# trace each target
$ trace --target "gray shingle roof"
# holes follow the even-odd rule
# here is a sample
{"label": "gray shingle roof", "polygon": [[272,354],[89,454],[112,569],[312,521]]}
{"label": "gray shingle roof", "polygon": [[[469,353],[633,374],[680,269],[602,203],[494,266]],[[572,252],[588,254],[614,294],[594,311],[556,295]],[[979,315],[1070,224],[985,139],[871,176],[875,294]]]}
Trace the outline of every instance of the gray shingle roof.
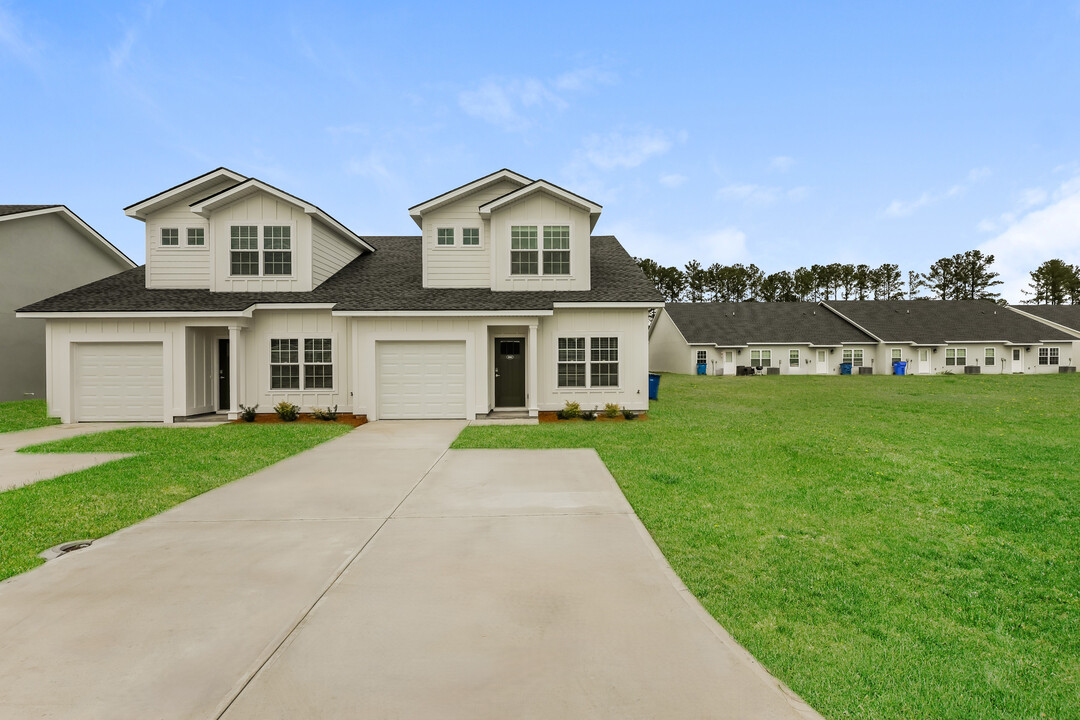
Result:
{"label": "gray shingle roof", "polygon": [[1080,305],[1013,305],[1019,310],[1080,332]]}
{"label": "gray shingle roof", "polygon": [[827,305],[885,342],[913,342],[917,344],[942,344],[946,342],[984,342],[999,341],[1023,344],[1051,340],[1070,340],[1075,339],[1065,333],[988,301],[979,300],[971,301],[914,300],[910,301],[826,301]]}
{"label": "gray shingle roof", "polygon": [[60,207],[60,205],[54,204],[50,205],[0,205],[0,216],[4,216],[26,212],[51,208]]}
{"label": "gray shingle roof", "polygon": [[780,344],[807,343],[815,345],[839,345],[845,343],[874,343],[872,338],[817,303],[811,302],[745,302],[741,303],[669,303],[664,307],[688,343],[710,343],[722,346],[744,346],[748,344]]}
{"label": "gray shingle roof", "polygon": [[333,303],[338,311],[428,310],[443,311],[549,310],[557,302],[663,302],[662,298],[615,238],[611,236],[596,236],[591,239],[591,290],[550,292],[496,292],[486,289],[422,288],[421,239],[417,237],[363,237],[377,251],[359,256],[312,292],[241,293],[186,289],[146,289],[145,284],[145,267],[136,268],[21,308],[26,312],[187,312],[241,311],[258,302],[286,303]]}

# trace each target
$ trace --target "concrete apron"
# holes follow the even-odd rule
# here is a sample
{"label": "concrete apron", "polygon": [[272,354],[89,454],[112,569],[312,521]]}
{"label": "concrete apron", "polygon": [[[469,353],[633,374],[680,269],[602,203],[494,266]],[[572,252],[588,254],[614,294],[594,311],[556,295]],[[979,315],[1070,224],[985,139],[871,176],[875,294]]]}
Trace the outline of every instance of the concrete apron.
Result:
{"label": "concrete apron", "polygon": [[0,585],[0,717],[294,718],[299,717],[628,717],[805,718],[818,716],[765,671],[717,625],[674,577],[594,451],[445,451],[463,424],[379,422],[240,480]]}

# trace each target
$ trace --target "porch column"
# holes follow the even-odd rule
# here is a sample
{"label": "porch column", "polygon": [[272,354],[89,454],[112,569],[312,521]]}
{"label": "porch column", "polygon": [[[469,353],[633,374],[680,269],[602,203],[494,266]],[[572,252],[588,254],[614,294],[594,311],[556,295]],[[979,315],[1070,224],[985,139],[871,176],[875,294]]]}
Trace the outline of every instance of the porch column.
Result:
{"label": "porch column", "polygon": [[239,396],[240,352],[240,335],[241,327],[229,325],[229,391],[230,405],[228,416],[230,420],[238,419],[240,400]]}
{"label": "porch column", "polygon": [[538,343],[537,320],[533,319],[528,328],[528,336],[527,345],[528,349],[526,374],[527,378],[527,391],[528,395],[527,402],[529,417],[538,417],[538,383],[537,374],[538,364],[537,360],[538,354]]}

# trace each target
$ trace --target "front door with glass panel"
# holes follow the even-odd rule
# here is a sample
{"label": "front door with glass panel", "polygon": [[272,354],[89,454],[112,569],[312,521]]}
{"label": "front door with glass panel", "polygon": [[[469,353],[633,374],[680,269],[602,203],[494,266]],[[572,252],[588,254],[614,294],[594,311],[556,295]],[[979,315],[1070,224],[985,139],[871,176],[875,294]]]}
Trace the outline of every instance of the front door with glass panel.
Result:
{"label": "front door with glass panel", "polygon": [[919,364],[918,372],[921,374],[931,374],[931,366],[930,357],[931,351],[927,348],[920,348],[918,352]]}
{"label": "front door with glass panel", "polygon": [[1011,370],[1012,373],[1023,373],[1023,348],[1012,348],[1011,351],[1012,355]]}
{"label": "front door with glass panel", "polygon": [[828,374],[828,350],[816,350],[816,372],[819,374]]}
{"label": "front door with glass panel", "polygon": [[520,408],[526,406],[525,389],[525,373],[524,338],[495,338],[494,386],[495,406],[506,408]]}
{"label": "front door with glass panel", "polygon": [[734,375],[735,373],[734,351],[728,350],[723,352],[723,371],[724,375]]}

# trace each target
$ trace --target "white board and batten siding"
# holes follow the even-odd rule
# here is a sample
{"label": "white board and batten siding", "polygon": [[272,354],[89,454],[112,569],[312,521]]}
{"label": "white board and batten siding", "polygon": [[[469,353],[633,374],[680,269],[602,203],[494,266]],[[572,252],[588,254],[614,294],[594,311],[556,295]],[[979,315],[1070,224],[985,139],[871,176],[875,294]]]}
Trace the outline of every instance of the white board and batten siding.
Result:
{"label": "white board and batten siding", "polygon": [[[481,205],[518,189],[521,185],[508,181],[502,181],[484,188],[424,214],[422,231],[425,287],[491,287],[491,266],[490,262],[492,245],[489,221],[482,220],[478,211]],[[480,228],[480,246],[462,246],[462,228]],[[451,246],[438,246],[437,241],[438,228],[454,228],[455,244]]]}
{"label": "white board and batten siding", "polygon": [[[492,289],[500,291],[591,290],[590,233],[590,213],[543,192],[538,192],[491,213],[490,227],[493,240],[492,245],[494,271],[492,277]],[[539,261],[542,271],[543,225],[569,225],[570,237],[570,275],[511,275],[511,227],[522,226],[537,226],[537,242],[540,254]]]}
{"label": "white board and batten siding", "polygon": [[362,250],[354,244],[346,241],[319,221],[312,220],[312,281],[313,287],[317,287],[358,256]]}
{"label": "white board and batten siding", "polygon": [[[273,292],[310,291],[312,287],[312,219],[299,207],[262,191],[246,196],[212,212],[211,219],[214,262],[212,280],[214,290],[224,292]],[[288,276],[231,276],[231,227],[238,224],[260,226],[260,238],[263,225],[286,225],[291,227],[292,274]],[[263,251],[260,239],[260,255]]]}
{"label": "white board and batten siding", "polygon": [[78,422],[162,421],[164,401],[163,351],[162,343],[111,343],[91,342],[76,344],[74,354],[74,371],[73,376],[75,401],[74,418]]}
{"label": "white board and batten siding", "polygon": [[376,385],[378,417],[382,419],[462,419],[466,417],[466,343],[462,341],[382,341],[376,343]]}

